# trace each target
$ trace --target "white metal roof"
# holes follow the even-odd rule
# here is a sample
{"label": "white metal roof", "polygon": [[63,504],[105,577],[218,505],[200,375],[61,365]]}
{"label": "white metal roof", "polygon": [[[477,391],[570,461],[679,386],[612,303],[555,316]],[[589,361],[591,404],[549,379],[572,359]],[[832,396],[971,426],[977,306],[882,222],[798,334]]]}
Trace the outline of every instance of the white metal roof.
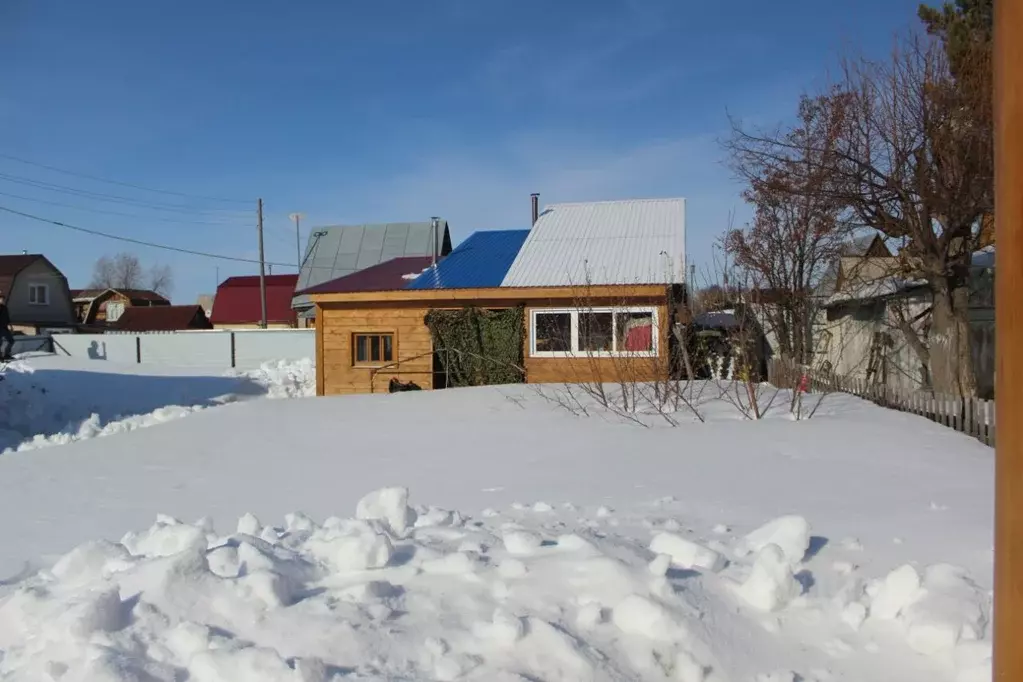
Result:
{"label": "white metal roof", "polygon": [[555,204],[547,207],[540,215],[502,282],[505,287],[604,285],[611,284],[657,284],[683,281],[685,270],[685,200],[681,198]]}

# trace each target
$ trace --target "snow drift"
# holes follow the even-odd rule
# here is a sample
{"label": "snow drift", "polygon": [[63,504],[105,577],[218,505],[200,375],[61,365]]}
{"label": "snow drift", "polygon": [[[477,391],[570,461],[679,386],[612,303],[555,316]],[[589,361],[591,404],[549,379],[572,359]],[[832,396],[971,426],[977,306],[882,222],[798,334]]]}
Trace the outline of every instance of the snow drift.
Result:
{"label": "snow drift", "polygon": [[[288,514],[281,525],[265,525],[251,513],[241,517],[234,532],[220,534],[205,519],[191,524],[161,515],[149,529],[126,534],[119,542],[92,541],[78,547],[0,596],[0,677],[6,680],[203,681],[261,680],[307,682],[349,679],[400,680],[673,680],[683,682],[723,682],[727,680],[978,679],[989,673],[988,600],[961,570],[943,565],[928,567],[922,577],[907,566],[865,585],[859,575],[835,594],[815,594],[792,576],[804,560],[795,554],[807,522],[784,517],[718,551],[686,538],[684,524],[651,521],[653,540],[613,534],[611,511],[571,522],[575,508],[532,507],[512,516],[495,513],[481,521],[451,510],[408,506],[408,490],[397,486],[370,493],[357,504],[355,518],[328,518],[319,524],[302,513]],[[852,626],[841,616],[855,603],[869,617]],[[870,652],[880,646],[889,650],[880,666]],[[609,521],[598,532],[595,518]]]}
{"label": "snow drift", "polygon": [[286,398],[309,396],[315,394],[315,372],[312,360],[266,363],[257,370],[198,376],[186,369],[160,368],[160,373],[141,375],[134,372],[156,372],[152,368],[118,367],[95,361],[74,361],[64,358],[37,357],[9,363],[0,381],[0,451],[33,449],[115,434],[176,420],[203,409],[254,397]]}

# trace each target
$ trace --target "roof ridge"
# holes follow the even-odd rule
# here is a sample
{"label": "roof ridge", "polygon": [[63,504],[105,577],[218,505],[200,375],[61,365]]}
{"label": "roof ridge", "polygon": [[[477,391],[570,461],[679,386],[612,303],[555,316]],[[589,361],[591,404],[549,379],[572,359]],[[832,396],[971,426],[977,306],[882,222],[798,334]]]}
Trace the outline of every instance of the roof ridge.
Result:
{"label": "roof ridge", "polygon": [[[424,220],[380,222],[355,223],[349,224],[334,224],[315,226],[310,228],[312,231],[334,229],[359,228],[382,227],[386,227],[398,225],[432,225],[432,220],[428,218]],[[448,220],[444,218],[439,218],[439,222],[443,224],[448,224]]]}
{"label": "roof ridge", "polygon": [[635,203],[647,203],[672,202],[685,201],[685,197],[651,197],[647,198],[638,198],[590,201],[562,202],[551,204],[547,204],[545,208],[553,208],[561,206],[601,205],[612,204]]}

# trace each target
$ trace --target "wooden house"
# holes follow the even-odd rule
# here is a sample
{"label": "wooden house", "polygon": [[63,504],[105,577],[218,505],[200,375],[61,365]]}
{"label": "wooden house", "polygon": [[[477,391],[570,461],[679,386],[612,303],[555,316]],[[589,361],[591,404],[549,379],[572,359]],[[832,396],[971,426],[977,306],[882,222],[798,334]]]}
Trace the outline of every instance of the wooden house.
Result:
{"label": "wooden house", "polygon": [[[505,380],[544,383],[633,380],[644,381],[667,376],[674,296],[684,296],[684,199],[663,199],[552,205],[536,216],[532,229],[476,232],[435,265],[432,258],[398,258],[303,291],[317,308],[317,395],[385,392],[392,380],[426,389],[465,384],[451,379],[459,364],[499,365]],[[488,317],[504,312],[505,338],[479,328],[479,344],[470,351],[445,337],[435,320],[445,312]]]}
{"label": "wooden house", "polygon": [[153,290],[114,288],[93,288],[95,289],[72,290],[71,295],[78,321],[85,325],[107,325],[117,322],[127,309],[137,307],[170,306],[170,300]]}

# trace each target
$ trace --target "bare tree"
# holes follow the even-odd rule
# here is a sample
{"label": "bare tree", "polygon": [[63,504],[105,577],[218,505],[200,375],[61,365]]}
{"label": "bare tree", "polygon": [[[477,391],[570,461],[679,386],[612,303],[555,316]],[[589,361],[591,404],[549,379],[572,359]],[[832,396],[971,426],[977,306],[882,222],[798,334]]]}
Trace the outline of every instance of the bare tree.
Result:
{"label": "bare tree", "polygon": [[732,152],[734,170],[749,183],[743,197],[755,208],[754,220],[744,229],[729,229],[722,238],[722,247],[751,285],[750,303],[761,308],[763,322],[775,336],[780,356],[800,364],[810,364],[813,352],[812,329],[817,310],[817,289],[828,268],[834,263],[851,230],[843,205],[825,190],[830,179],[827,169],[828,158],[834,155],[838,129],[820,100],[804,98],[800,104],[798,126],[783,134],[787,146],[769,160],[747,153],[741,132],[728,146]]}
{"label": "bare tree", "polygon": [[[993,156],[989,95],[990,89],[975,84],[990,79],[990,63],[980,51],[974,60],[961,60],[953,77],[944,47],[939,40],[915,35],[902,40],[888,61],[849,60],[843,64],[839,84],[824,95],[813,99],[825,123],[836,132],[833,154],[825,147],[814,149],[821,154],[812,169],[828,180],[822,187],[798,185],[796,190],[813,193],[839,202],[858,223],[906,244],[899,254],[902,277],[925,281],[934,302],[927,339],[920,339],[920,348],[926,351],[934,389],[947,393],[971,396],[977,390],[970,349],[968,306],[971,255],[977,246],[983,220],[992,210]],[[746,130],[735,124],[730,150],[744,163],[784,171],[800,148],[785,131],[765,132]],[[972,79],[973,87],[961,87],[965,79]]]}
{"label": "bare tree", "polygon": [[169,265],[153,265],[149,271],[149,288],[153,291],[168,298],[173,289],[173,272]]}
{"label": "bare tree", "polygon": [[138,289],[148,289],[167,297],[173,289],[173,273],[168,265],[155,265],[146,270],[137,256],[126,251],[110,256],[105,255],[98,259],[94,265],[90,288]]}

